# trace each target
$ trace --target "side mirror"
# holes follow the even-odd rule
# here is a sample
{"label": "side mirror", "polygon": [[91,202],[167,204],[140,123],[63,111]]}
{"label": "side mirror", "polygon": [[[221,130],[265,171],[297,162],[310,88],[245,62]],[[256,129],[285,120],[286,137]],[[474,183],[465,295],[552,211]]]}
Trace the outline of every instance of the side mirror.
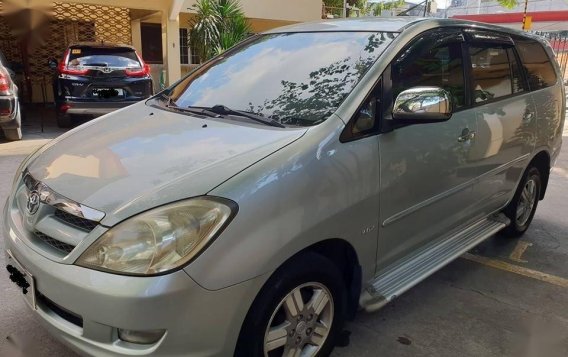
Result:
{"label": "side mirror", "polygon": [[393,119],[398,122],[411,124],[430,123],[445,121],[451,117],[453,108],[453,103],[451,95],[445,90],[439,87],[414,87],[400,93],[397,97],[394,104],[392,115]]}
{"label": "side mirror", "polygon": [[58,63],[56,59],[52,58],[48,60],[48,64],[49,68],[51,68],[53,70],[57,69],[58,65]]}

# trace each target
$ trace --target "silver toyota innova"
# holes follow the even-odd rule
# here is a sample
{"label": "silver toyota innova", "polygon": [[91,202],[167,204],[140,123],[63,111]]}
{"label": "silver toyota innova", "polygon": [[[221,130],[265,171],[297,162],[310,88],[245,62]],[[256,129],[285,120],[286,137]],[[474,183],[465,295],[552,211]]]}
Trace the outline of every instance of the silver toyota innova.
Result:
{"label": "silver toyota innova", "polygon": [[513,30],[465,21],[369,18],[293,25],[254,36],[206,63],[169,88],[150,99],[102,117],[70,131],[29,156],[18,171],[4,212],[7,270],[36,316],[56,337],[81,354],[100,356],[325,356],[331,352],[344,320],[360,309],[378,309],[478,243],[500,231],[514,238],[526,232],[539,201],[544,197],[551,168],[560,150],[566,97],[552,49],[539,38]]}

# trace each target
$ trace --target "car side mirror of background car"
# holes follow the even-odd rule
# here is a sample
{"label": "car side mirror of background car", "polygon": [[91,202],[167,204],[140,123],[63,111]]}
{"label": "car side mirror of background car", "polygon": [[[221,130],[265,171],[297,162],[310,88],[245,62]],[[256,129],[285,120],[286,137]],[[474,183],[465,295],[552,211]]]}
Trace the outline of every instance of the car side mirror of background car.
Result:
{"label": "car side mirror of background car", "polygon": [[48,61],[48,66],[53,70],[57,69],[58,65],[58,63],[56,59],[52,58],[51,57]]}
{"label": "car side mirror of background car", "polygon": [[402,91],[397,97],[394,104],[392,114],[393,120],[402,124],[413,124],[432,123],[446,121],[451,117],[453,108],[453,101],[449,92],[439,87],[414,87],[410,89]]}

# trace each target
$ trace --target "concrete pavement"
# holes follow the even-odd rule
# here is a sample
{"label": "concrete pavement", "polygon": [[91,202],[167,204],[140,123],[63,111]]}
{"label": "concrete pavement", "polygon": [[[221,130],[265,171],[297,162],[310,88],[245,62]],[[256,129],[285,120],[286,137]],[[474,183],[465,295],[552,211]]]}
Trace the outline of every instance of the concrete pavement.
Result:
{"label": "concrete pavement", "polygon": [[[380,311],[372,314],[359,313],[355,321],[348,324],[347,329],[352,332],[350,345],[336,349],[335,357],[368,356],[477,356],[568,357],[568,222],[566,215],[568,208],[568,130],[564,130],[565,147],[552,173],[546,199],[540,203],[531,228],[520,240],[512,240],[497,236],[487,241],[420,284]],[[6,355],[10,341],[26,347],[23,356],[76,356],[72,352],[48,335],[22,300],[20,290],[8,280],[3,268],[0,277],[0,356]],[[37,124],[24,127],[25,141],[9,143],[0,138],[0,206],[4,204],[10,188],[14,172],[27,153],[62,132],[54,127],[48,119],[45,133],[41,133]],[[0,266],[4,267],[4,256],[0,253]],[[0,238],[0,252],[4,251],[4,243]]]}

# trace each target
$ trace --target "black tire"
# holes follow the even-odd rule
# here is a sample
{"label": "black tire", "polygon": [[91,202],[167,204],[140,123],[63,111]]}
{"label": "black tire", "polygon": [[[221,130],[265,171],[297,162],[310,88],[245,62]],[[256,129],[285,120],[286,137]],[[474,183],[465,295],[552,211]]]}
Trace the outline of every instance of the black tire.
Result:
{"label": "black tire", "polygon": [[[315,282],[325,286],[331,294],[333,302],[333,317],[331,327],[327,338],[317,353],[317,357],[329,355],[335,346],[336,339],[343,327],[346,308],[346,289],[342,274],[330,260],[323,256],[313,252],[305,252],[289,260],[275,272],[260,291],[253,303],[242,326],[235,353],[239,357],[251,357],[264,356],[264,336],[273,315],[284,298],[295,289],[303,284]],[[276,354],[280,350],[274,350]]]}
{"label": "black tire", "polygon": [[[511,221],[510,225],[505,228],[502,232],[503,235],[511,237],[519,237],[525,233],[533,219],[540,197],[542,186],[541,173],[536,167],[530,166],[525,172],[519,184],[512,200],[503,211],[503,212]],[[523,192],[531,180],[535,184],[534,201],[527,216],[520,220],[518,218],[517,212],[523,204]]]}
{"label": "black tire", "polygon": [[72,126],[73,122],[72,117],[69,115],[63,115],[59,114],[58,116],[57,114],[57,126],[60,128],[69,128]]}
{"label": "black tire", "polygon": [[22,138],[22,133],[21,128],[15,128],[11,129],[4,129],[4,133],[7,140],[11,141],[15,141],[23,139]]}

